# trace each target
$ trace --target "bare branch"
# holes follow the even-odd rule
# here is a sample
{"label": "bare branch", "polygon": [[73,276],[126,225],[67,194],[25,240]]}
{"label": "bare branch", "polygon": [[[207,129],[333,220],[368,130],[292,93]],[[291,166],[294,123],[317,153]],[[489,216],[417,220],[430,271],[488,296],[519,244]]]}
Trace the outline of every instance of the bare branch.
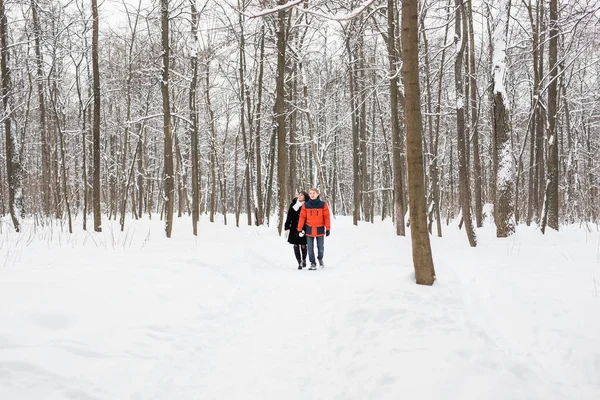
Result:
{"label": "bare branch", "polygon": [[[299,8],[298,10],[304,13],[306,13],[325,19],[336,21],[347,21],[355,18],[377,0],[366,0],[349,13],[342,15],[331,15],[322,13],[305,8]],[[256,14],[249,14],[239,11],[248,18],[257,18],[276,13],[279,11],[294,7],[306,1],[307,0],[292,0],[287,3],[274,8],[266,9]]]}
{"label": "bare branch", "polygon": [[272,8],[263,10],[257,14],[249,14],[238,10],[241,14],[249,18],[258,18],[262,17],[279,12],[279,11],[287,9],[298,5],[306,0],[292,0],[285,4]]}

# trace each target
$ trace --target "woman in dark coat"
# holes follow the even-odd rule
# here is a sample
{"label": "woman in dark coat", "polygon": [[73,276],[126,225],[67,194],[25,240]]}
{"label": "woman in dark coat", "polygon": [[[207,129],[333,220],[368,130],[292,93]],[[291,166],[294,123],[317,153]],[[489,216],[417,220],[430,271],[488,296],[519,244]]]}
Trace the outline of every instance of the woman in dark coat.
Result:
{"label": "woman in dark coat", "polygon": [[307,242],[303,232],[298,232],[296,228],[298,224],[301,207],[303,206],[304,201],[308,199],[308,194],[302,190],[295,199],[293,199],[289,208],[285,224],[285,230],[289,230],[288,242],[293,245],[295,257],[298,263],[298,269],[301,269],[306,266],[306,261],[307,251],[306,244]]}

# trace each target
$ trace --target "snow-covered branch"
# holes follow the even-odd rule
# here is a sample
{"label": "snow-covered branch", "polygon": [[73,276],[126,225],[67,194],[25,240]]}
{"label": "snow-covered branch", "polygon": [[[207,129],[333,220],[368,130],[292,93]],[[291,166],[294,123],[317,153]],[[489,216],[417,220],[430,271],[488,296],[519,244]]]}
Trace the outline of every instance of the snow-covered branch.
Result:
{"label": "snow-covered branch", "polygon": [[308,9],[300,9],[300,11],[322,18],[337,21],[345,21],[350,20],[355,18],[367,8],[377,0],[366,0],[353,10],[349,13],[341,15],[330,15],[318,12]]}
{"label": "snow-covered branch", "polygon": [[268,15],[276,13],[282,10],[286,10],[287,9],[298,5],[304,2],[306,0],[291,0],[285,4],[272,8],[263,10],[256,14],[251,14],[245,13],[240,11],[243,15],[249,18],[259,18],[264,17]]}
{"label": "snow-covered branch", "polygon": [[[377,0],[366,0],[349,13],[338,15],[331,15],[305,8],[299,8],[298,10],[321,18],[336,21],[347,21],[355,18]],[[291,8],[305,2],[307,0],[291,0],[285,4],[272,8],[263,10],[260,12],[255,14],[241,13],[249,18],[258,18],[279,12],[279,11]]]}

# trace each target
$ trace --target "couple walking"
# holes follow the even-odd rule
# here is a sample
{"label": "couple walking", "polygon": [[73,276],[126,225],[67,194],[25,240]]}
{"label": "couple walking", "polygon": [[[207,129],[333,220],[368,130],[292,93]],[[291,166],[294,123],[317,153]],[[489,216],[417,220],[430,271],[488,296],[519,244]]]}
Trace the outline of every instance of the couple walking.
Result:
{"label": "couple walking", "polygon": [[288,212],[285,224],[285,230],[289,230],[288,242],[293,245],[295,256],[298,263],[298,270],[306,266],[306,257],[308,252],[310,263],[310,270],[316,270],[316,262],[314,252],[314,245],[315,239],[317,244],[317,259],[321,267],[324,267],[323,259],[324,253],[324,237],[330,235],[330,213],[328,205],[320,199],[318,189],[312,187],[308,193],[301,191],[296,198],[293,199]]}

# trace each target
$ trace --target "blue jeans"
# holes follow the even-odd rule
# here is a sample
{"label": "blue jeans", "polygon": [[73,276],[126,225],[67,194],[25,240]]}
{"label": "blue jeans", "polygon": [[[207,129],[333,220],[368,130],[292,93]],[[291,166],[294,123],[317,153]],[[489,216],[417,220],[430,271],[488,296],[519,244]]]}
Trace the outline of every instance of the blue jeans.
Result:
{"label": "blue jeans", "polygon": [[307,236],[307,244],[309,259],[312,265],[316,263],[314,252],[314,240],[316,239],[317,243],[318,259],[321,260],[323,259],[324,251],[324,236],[320,236],[315,238]]}

